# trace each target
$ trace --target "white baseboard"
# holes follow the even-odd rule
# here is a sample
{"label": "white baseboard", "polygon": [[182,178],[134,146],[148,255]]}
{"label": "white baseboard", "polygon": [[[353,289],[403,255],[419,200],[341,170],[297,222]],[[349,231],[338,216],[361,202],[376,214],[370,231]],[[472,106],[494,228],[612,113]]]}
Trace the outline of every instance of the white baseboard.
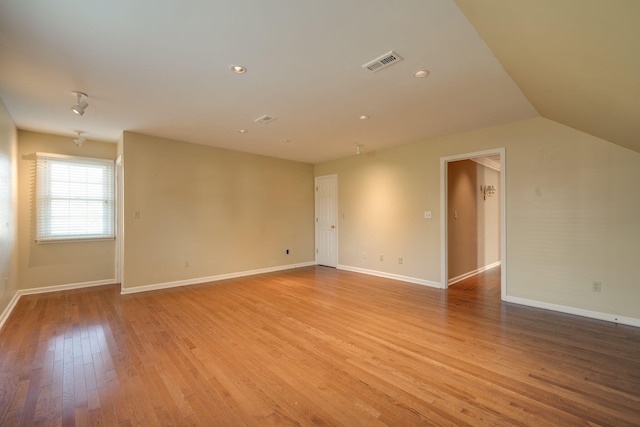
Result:
{"label": "white baseboard", "polygon": [[[136,287],[128,289],[121,287],[121,294],[129,294],[194,284],[198,284],[227,279],[272,272],[296,268],[316,265],[315,261],[302,263],[246,271],[177,281]],[[8,305],[0,316],[0,330],[15,307],[21,296],[60,291],[77,289],[112,284],[116,283],[115,279],[107,279],[98,281],[85,282],[19,290],[16,292]]]}
{"label": "white baseboard", "polygon": [[402,281],[432,287],[438,288],[442,288],[440,283],[412,277],[400,275],[384,272],[343,265],[338,265],[337,268],[343,270],[355,272],[370,275]]}
{"label": "white baseboard", "polygon": [[[141,286],[129,289],[121,288],[121,294],[128,294],[210,282],[259,274],[285,270],[316,265],[315,261],[304,263],[273,267],[226,274],[192,279]],[[504,301],[521,305],[564,313],[636,327],[640,327],[640,319],[599,312],[511,296],[507,296]],[[0,329],[2,328],[19,300],[21,296],[106,285],[115,283],[115,279],[107,279],[105,280],[95,281],[18,290],[0,316]],[[441,289],[440,283],[401,275],[343,265],[338,265],[338,269],[418,284]],[[487,270],[498,265],[486,266]]]}
{"label": "white baseboard", "polygon": [[501,265],[501,260],[496,262],[492,263],[474,270],[455,277],[448,280],[448,285],[452,285],[461,281],[468,278]]}
{"label": "white baseboard", "polygon": [[50,286],[39,288],[34,288],[22,290],[18,290],[18,294],[23,295],[28,295],[69,290],[114,284],[117,283],[115,278],[113,279],[106,279],[97,281],[83,282],[69,284]]}
{"label": "white baseboard", "polygon": [[20,296],[19,292],[16,292],[13,297],[10,301],[8,305],[5,309],[0,317],[0,331],[8,318],[15,307],[20,297]]}
{"label": "white baseboard", "polygon": [[5,309],[0,317],[0,329],[1,329],[15,307],[21,296],[60,291],[107,285],[116,283],[114,279],[107,279],[103,280],[60,285],[50,286],[45,287],[20,290],[16,292],[8,305]]}
{"label": "white baseboard", "polygon": [[567,306],[544,302],[511,296],[507,296],[504,301],[527,306],[549,310],[584,317],[637,327],[640,327],[640,319],[627,317],[608,313],[604,313]]}
{"label": "white baseboard", "polygon": [[279,266],[260,269],[203,277],[194,278],[190,279],[147,285],[138,286],[130,288],[126,288],[124,283],[121,289],[121,295],[157,290],[197,284],[201,284],[211,282],[260,274],[285,270],[316,265],[315,261],[302,263]]}

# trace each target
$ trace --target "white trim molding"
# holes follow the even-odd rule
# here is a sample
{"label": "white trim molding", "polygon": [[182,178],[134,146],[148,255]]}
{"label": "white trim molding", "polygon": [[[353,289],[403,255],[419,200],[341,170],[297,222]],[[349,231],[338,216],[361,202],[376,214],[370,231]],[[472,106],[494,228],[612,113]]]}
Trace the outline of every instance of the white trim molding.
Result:
{"label": "white trim molding", "polygon": [[316,265],[315,261],[303,263],[279,266],[253,270],[216,275],[161,283],[138,286],[130,288],[121,287],[121,294],[123,295],[158,290],[197,284],[201,284],[235,278],[236,278],[285,270]]}
{"label": "white trim molding", "polygon": [[448,202],[447,193],[448,189],[447,176],[447,165],[449,162],[468,159],[473,160],[482,157],[496,155],[500,155],[500,247],[501,271],[501,300],[506,301],[508,285],[507,280],[507,231],[506,227],[507,217],[507,192],[506,169],[506,149],[503,147],[481,151],[455,155],[440,158],[440,211],[441,215],[440,222],[440,247],[441,261],[440,274],[442,287],[445,289],[449,286],[448,273],[448,231],[447,216]]}
{"label": "white trim molding", "polygon": [[506,302],[558,312],[605,321],[636,327],[640,327],[640,319],[616,315],[617,314],[604,313],[573,307],[561,305],[523,298],[510,296],[507,296],[505,300]]}
{"label": "white trim molding", "polygon": [[406,282],[427,286],[442,289],[442,287],[440,283],[417,278],[389,273],[380,271],[365,269],[357,267],[348,266],[344,265],[338,265],[337,268],[341,270],[349,271],[364,274],[396,280]]}
{"label": "white trim molding", "polygon": [[21,295],[28,295],[44,293],[61,291],[66,290],[70,290],[100,286],[117,284],[115,278],[113,279],[106,279],[97,281],[83,282],[76,283],[43,287],[39,288],[34,288],[17,291]]}
{"label": "white trim molding", "polygon": [[492,263],[474,270],[455,277],[448,280],[448,284],[449,286],[468,278],[497,267],[501,265],[501,260],[496,262]]}
{"label": "white trim molding", "polygon": [[105,279],[103,280],[86,282],[82,282],[70,284],[58,285],[27,289],[17,291],[6,308],[5,309],[0,317],[0,329],[1,329],[22,296],[68,290],[116,284],[115,279]]}
{"label": "white trim molding", "polygon": [[20,297],[20,293],[19,291],[14,294],[14,295],[0,317],[0,331],[8,318],[15,307]]}
{"label": "white trim molding", "polygon": [[478,157],[476,158],[471,158],[470,160],[499,172],[501,172],[501,166],[500,162],[497,162],[486,157]]}

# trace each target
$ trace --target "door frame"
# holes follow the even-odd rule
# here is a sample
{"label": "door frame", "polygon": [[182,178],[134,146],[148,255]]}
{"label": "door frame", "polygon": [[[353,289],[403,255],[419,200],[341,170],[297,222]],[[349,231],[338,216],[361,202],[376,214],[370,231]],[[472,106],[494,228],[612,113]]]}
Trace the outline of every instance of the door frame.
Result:
{"label": "door frame", "polygon": [[318,193],[317,188],[319,179],[332,178],[335,180],[335,209],[334,216],[336,226],[335,233],[334,246],[333,250],[335,255],[335,268],[338,268],[338,242],[339,236],[338,232],[339,228],[338,223],[339,216],[338,201],[338,174],[328,174],[330,175],[316,176],[314,179],[314,242],[315,262],[318,266],[318,224],[317,220],[318,216],[318,205],[317,201]]}
{"label": "door frame", "polygon": [[122,155],[119,155],[116,160],[116,243],[115,241],[116,249],[115,261],[116,266],[115,270],[116,282],[120,284],[122,290],[122,276],[124,252],[124,174],[124,170],[122,160]]}
{"label": "door frame", "polygon": [[507,262],[506,229],[507,212],[506,209],[506,166],[505,147],[444,157],[440,158],[440,202],[441,234],[440,238],[441,242],[441,289],[448,289],[448,228],[447,224],[448,206],[448,162],[471,159],[491,155],[500,155],[500,161],[500,231],[501,275],[501,299],[506,301],[507,291]]}

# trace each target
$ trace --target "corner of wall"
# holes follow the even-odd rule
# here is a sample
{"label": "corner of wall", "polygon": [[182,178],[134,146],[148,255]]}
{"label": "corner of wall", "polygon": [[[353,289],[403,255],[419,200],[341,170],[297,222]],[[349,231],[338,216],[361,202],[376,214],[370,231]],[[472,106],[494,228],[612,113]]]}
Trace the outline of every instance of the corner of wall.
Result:
{"label": "corner of wall", "polygon": [[0,329],[4,323],[16,302],[18,297],[18,261],[17,257],[18,251],[18,211],[17,170],[17,130],[9,113],[1,99],[0,100],[0,239],[0,313]]}

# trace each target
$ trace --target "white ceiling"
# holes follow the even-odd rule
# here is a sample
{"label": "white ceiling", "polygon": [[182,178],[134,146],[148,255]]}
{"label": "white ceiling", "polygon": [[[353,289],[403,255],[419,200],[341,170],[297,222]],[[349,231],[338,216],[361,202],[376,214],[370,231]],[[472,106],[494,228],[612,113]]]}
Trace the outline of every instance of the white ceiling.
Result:
{"label": "white ceiling", "polygon": [[[1,0],[0,5],[0,95],[18,128],[70,136],[69,145],[75,129],[85,131],[88,138],[116,142],[123,130],[312,163],[353,155],[359,143],[365,152],[539,115],[452,0],[354,0],[337,2],[286,0],[191,0],[175,1],[141,0],[80,1],[72,0]],[[374,74],[361,65],[393,49],[405,59]],[[74,90],[87,92],[90,105],[82,118],[70,112]],[[265,113],[278,118],[267,125],[254,124],[254,120]],[[241,76],[230,72],[230,65],[241,64],[249,70]],[[431,71],[427,78],[413,78],[413,73],[421,68]],[[364,113],[370,120],[358,119]]]}

